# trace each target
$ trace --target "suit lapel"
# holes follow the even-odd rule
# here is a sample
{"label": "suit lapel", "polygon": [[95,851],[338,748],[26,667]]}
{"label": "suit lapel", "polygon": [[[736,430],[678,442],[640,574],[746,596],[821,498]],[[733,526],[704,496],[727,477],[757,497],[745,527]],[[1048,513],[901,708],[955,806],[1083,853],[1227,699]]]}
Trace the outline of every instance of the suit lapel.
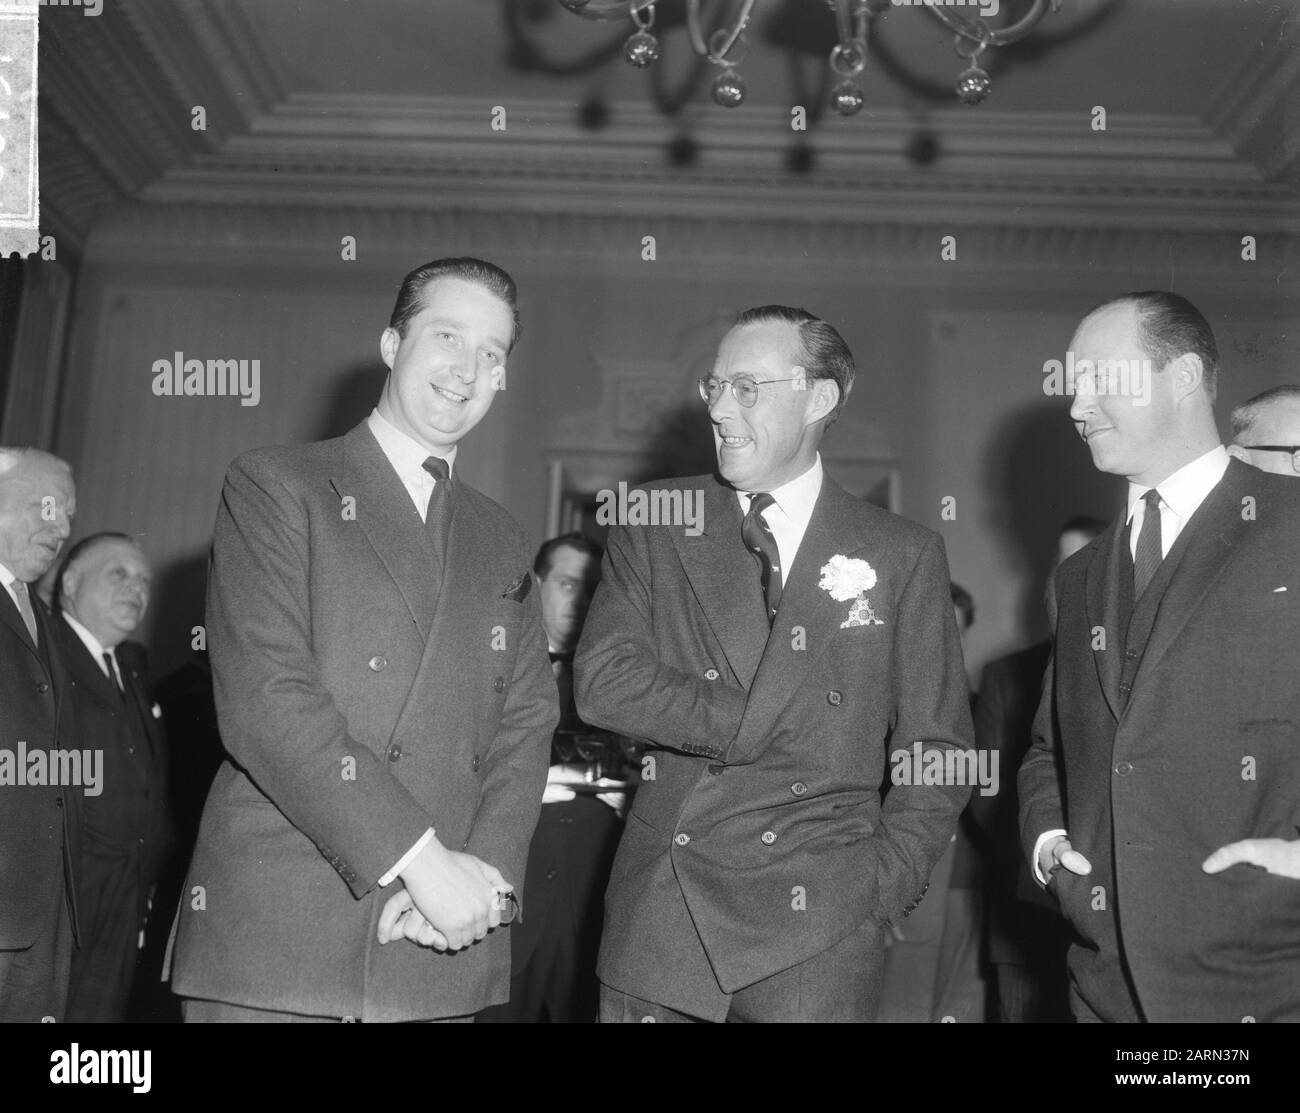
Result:
{"label": "suit lapel", "polygon": [[65,661],[69,672],[88,693],[108,710],[116,713],[123,709],[123,701],[116,688],[104,673],[101,667],[77,634],[61,615],[54,619],[60,634]]}
{"label": "suit lapel", "polygon": [[[395,721],[394,738],[403,734],[405,717],[416,707],[427,708],[427,692],[440,687],[433,673],[445,664],[445,647],[463,641],[467,630],[482,622],[482,595],[474,590],[475,582],[485,561],[491,556],[480,543],[473,503],[478,493],[461,482],[454,513],[449,524],[446,552],[439,591],[432,596],[435,606],[429,620],[429,628],[422,657],[402,710]],[[509,585],[501,583],[501,592]]]}
{"label": "suit lapel", "polygon": [[[810,670],[829,646],[848,613],[851,604],[837,600],[819,586],[822,568],[835,554],[851,557],[865,548],[869,540],[861,524],[861,504],[826,476],[790,573],[754,683],[736,743],[728,755],[728,761],[770,736],[771,723],[804,683]],[[804,627],[806,649],[792,655],[788,649],[794,626]],[[892,637],[882,643],[892,650]]]}
{"label": "suit lapel", "polygon": [[691,537],[676,529],[671,534],[692,591],[719,643],[736,680],[747,690],[752,686],[769,634],[757,563],[745,546],[741,535],[742,517],[736,491],[710,478],[704,487],[704,522],[700,536]]}
{"label": "suit lapel", "polygon": [[[10,627],[21,642],[27,649],[40,659],[41,655],[31,638],[21,614],[8,589],[0,585],[0,620]],[[33,610],[39,604],[33,603]],[[41,622],[38,617],[38,630]]]}
{"label": "suit lapel", "polygon": [[1105,535],[1086,571],[1085,586],[1088,629],[1086,633],[1091,643],[1093,631],[1100,627],[1105,633],[1105,650],[1092,649],[1092,656],[1102,692],[1113,716],[1118,720],[1122,711],[1119,690],[1122,667],[1120,656],[1123,644],[1120,577],[1127,573],[1123,548],[1129,536],[1123,514],[1111,524],[1109,535]]}
{"label": "suit lapel", "polygon": [[341,500],[354,498],[356,521],[403,598],[423,638],[428,639],[438,596],[438,581],[436,561],[424,532],[424,524],[404,485],[364,422],[343,437],[343,452],[337,475],[330,478],[331,485]]}
{"label": "suit lapel", "polygon": [[1178,540],[1186,540],[1186,549],[1174,570],[1158,609],[1157,616],[1134,683],[1135,693],[1140,691],[1148,673],[1156,668],[1213,584],[1224,570],[1247,525],[1240,512],[1240,498],[1246,491],[1250,474],[1248,466],[1233,460],[1223,478],[1209,494],[1185,526]]}

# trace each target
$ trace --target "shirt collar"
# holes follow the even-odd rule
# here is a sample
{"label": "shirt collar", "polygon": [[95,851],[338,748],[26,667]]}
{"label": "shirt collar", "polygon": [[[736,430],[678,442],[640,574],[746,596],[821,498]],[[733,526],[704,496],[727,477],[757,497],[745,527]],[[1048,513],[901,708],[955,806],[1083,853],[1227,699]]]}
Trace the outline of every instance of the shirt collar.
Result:
{"label": "shirt collar", "polygon": [[[376,408],[372,411],[367,420],[368,427],[399,475],[428,475],[423,468],[424,461],[433,454],[425,447],[387,420]],[[454,445],[443,458],[447,462],[449,471],[453,470],[457,449]]]}
{"label": "shirt collar", "polygon": [[90,652],[97,664],[102,665],[102,660],[104,653],[113,651],[103,646],[97,637],[68,612],[65,610],[61,612],[64,619]]}
{"label": "shirt collar", "polygon": [[15,574],[8,569],[3,563],[0,563],[0,584],[9,589],[17,578]]}
{"label": "shirt collar", "polygon": [[[823,481],[824,471],[819,452],[817,453],[812,466],[799,476],[770,492],[777,508],[801,530],[805,530],[811,518]],[[739,491],[742,511],[748,511],[749,492]]]}
{"label": "shirt collar", "polygon": [[[1162,500],[1181,521],[1187,521],[1222,478],[1230,463],[1225,446],[1220,445],[1183,466],[1157,485]],[[1138,504],[1150,487],[1129,483],[1126,521],[1131,522]]]}

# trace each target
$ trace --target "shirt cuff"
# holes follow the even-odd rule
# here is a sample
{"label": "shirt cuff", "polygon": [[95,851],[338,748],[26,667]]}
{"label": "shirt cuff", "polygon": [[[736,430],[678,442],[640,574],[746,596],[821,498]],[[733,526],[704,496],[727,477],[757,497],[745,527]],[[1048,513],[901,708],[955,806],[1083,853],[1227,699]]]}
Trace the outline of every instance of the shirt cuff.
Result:
{"label": "shirt cuff", "polygon": [[1031,864],[1033,875],[1038,884],[1045,888],[1049,879],[1042,874],[1039,864],[1041,851],[1046,842],[1053,837],[1068,835],[1065,829],[1052,829],[1040,835],[1035,844]]}
{"label": "shirt cuff", "polygon": [[380,888],[385,887],[392,882],[411,861],[425,848],[435,835],[435,829],[430,827],[421,837],[392,868],[379,879],[378,884]]}

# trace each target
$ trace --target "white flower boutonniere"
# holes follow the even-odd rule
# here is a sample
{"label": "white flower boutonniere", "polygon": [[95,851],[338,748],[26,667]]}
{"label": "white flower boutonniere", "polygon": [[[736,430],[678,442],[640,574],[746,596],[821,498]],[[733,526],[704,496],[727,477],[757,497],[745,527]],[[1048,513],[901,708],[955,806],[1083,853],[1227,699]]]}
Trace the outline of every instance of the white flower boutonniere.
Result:
{"label": "white flower boutonniere", "polygon": [[882,625],[883,621],[874,614],[865,594],[877,584],[877,574],[867,561],[836,554],[821,570],[821,578],[818,586],[829,593],[834,600],[842,602],[853,601],[847,619],[840,624],[840,628],[870,625]]}

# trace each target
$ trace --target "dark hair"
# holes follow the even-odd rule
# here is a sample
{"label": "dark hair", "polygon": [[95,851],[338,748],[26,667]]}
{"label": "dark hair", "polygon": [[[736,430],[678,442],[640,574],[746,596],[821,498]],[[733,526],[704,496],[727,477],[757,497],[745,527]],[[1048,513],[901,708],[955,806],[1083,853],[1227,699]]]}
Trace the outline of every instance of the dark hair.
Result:
{"label": "dark hair", "polygon": [[62,610],[64,601],[62,583],[64,576],[72,566],[93,548],[104,542],[111,541],[125,541],[139,548],[139,544],[136,539],[124,533],[113,531],[104,531],[87,536],[76,543],[67,551],[62,561],[54,584],[53,597],[54,609],[58,611]]}
{"label": "dark hair", "polygon": [[604,549],[599,543],[581,532],[571,532],[548,540],[538,549],[532,569],[539,579],[544,579],[549,573],[553,560],[553,555],[558,548],[565,547],[572,548],[599,561],[603,557]]}
{"label": "dark hair", "polygon": [[950,591],[951,601],[955,609],[959,610],[962,616],[963,628],[969,628],[973,625],[975,618],[975,610],[973,598],[969,592],[956,582],[950,582]]}
{"label": "dark hair", "polygon": [[1254,425],[1262,415],[1262,411],[1271,403],[1288,400],[1300,402],[1300,385],[1287,384],[1271,388],[1256,395],[1235,407],[1231,415],[1232,440],[1237,443],[1241,437],[1251,431]]}
{"label": "dark hair", "polygon": [[404,338],[409,323],[424,307],[423,293],[428,284],[439,278],[455,278],[479,285],[502,300],[511,309],[513,333],[508,345],[508,351],[512,351],[518,341],[522,331],[517,301],[517,290],[514,280],[506,271],[492,263],[471,257],[442,258],[425,264],[413,270],[404,277],[388,325]]}
{"label": "dark hair", "polygon": [[804,309],[778,305],[767,305],[745,310],[737,315],[733,327],[752,324],[780,322],[797,326],[802,353],[801,357],[808,380],[828,379],[836,383],[839,389],[838,403],[826,420],[827,428],[837,419],[846,404],[853,385],[855,370],[852,354],[845,341],[833,326]]}
{"label": "dark hair", "polygon": [[1124,294],[1105,303],[1099,309],[1113,304],[1132,303],[1138,313],[1138,340],[1158,372],[1171,361],[1187,353],[1195,354],[1200,358],[1204,372],[1203,383],[1210,403],[1216,399],[1219,364],[1219,354],[1211,326],[1198,309],[1183,296],[1167,291],[1141,291]]}
{"label": "dark hair", "polygon": [[1107,528],[1108,523],[1102,519],[1091,515],[1081,514],[1072,517],[1065,522],[1058,531],[1058,538],[1068,533],[1075,532],[1086,534],[1093,540]]}

